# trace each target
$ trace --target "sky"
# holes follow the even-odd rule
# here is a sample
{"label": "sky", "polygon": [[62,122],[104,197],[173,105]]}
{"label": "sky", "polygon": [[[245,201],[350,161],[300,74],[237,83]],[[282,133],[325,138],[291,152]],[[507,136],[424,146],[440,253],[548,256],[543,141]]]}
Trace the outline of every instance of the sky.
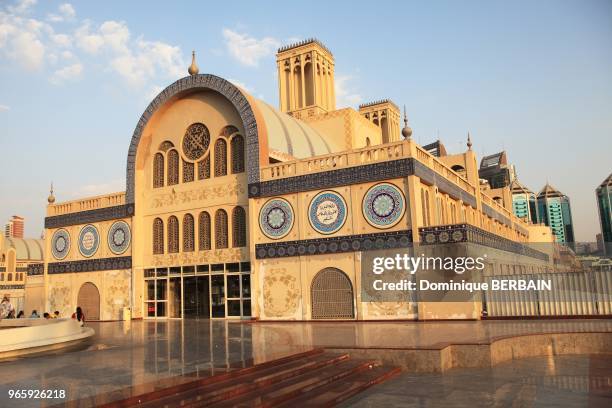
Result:
{"label": "sky", "polygon": [[127,152],[136,122],[153,97],[173,81],[185,75],[194,49],[200,71],[224,77],[278,107],[275,53],[279,46],[310,37],[318,38],[334,53],[338,108],[385,98],[406,106],[415,141],[425,144],[440,138],[450,153],[463,151],[468,130],[478,156],[505,150],[521,181],[537,193],[548,182],[570,197],[577,240],[592,241],[600,230],[594,190],[612,171],[612,2],[605,0],[512,1],[404,1],[377,3],[355,1],[310,1],[292,9],[292,2],[262,2],[72,1],[0,0],[0,225],[15,213],[26,217],[26,235],[37,238],[42,232],[49,186],[53,181],[58,202],[124,190]]}

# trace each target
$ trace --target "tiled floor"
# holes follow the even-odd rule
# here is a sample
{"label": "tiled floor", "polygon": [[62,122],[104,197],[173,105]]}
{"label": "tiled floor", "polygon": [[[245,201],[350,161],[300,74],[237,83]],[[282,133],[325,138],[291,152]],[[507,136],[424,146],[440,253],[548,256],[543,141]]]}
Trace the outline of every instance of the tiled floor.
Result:
{"label": "tiled floor", "polygon": [[[65,389],[70,400],[83,398],[187,374],[202,376],[247,364],[251,361],[260,362],[316,347],[334,346],[343,347],[384,347],[417,348],[438,347],[449,342],[479,342],[514,334],[543,332],[612,331],[612,320],[444,322],[340,323],[264,323],[245,324],[223,321],[170,320],[166,321],[149,321],[90,323],[96,332],[91,344],[80,350],[0,362],[0,406],[8,406],[8,389]],[[422,384],[420,378],[428,378],[444,391],[447,384],[468,390],[476,384],[486,385],[485,395],[511,394],[530,392],[532,385],[516,386],[514,381],[498,387],[488,379],[506,378],[516,372],[531,370],[520,361],[512,364],[494,376],[485,370],[474,371],[474,381],[459,374],[436,376],[403,377],[419,388]],[[10,407],[40,407],[42,402],[34,400],[12,400]],[[588,360],[569,360],[583,372],[593,366]],[[534,367],[546,371],[549,364],[546,359],[532,359]],[[610,379],[610,360],[604,360],[609,364],[597,368]],[[368,393],[374,398],[379,387]],[[559,364],[563,367],[567,358],[562,357]],[[547,378],[535,375],[538,382]],[[54,400],[42,406],[47,406],[60,401]],[[459,378],[467,383],[461,387]],[[454,399],[447,393],[445,398]]]}
{"label": "tiled floor", "polygon": [[579,356],[540,357],[516,360],[487,369],[454,369],[442,374],[403,374],[382,384],[369,389],[343,404],[342,407],[367,408],[404,407],[600,407],[612,407],[612,356]]}

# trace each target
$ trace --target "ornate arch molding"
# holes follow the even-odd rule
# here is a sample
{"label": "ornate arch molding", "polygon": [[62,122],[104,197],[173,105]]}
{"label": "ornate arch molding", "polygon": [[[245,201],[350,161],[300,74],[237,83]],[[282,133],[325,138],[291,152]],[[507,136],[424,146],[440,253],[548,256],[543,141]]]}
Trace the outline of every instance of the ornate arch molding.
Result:
{"label": "ornate arch molding", "polygon": [[[247,99],[237,87],[225,79],[209,74],[199,74],[182,78],[173,83],[156,96],[154,100],[150,103],[140,118],[132,136],[127,159],[126,190],[126,204],[134,204],[135,198],[135,170],[137,150],[142,133],[148,122],[159,108],[170,100],[197,90],[213,90],[224,96],[231,102],[238,112],[243,123],[246,135],[246,167],[248,184],[258,190],[259,178],[259,144],[257,124],[253,110]],[[253,193],[250,187],[249,196]]]}

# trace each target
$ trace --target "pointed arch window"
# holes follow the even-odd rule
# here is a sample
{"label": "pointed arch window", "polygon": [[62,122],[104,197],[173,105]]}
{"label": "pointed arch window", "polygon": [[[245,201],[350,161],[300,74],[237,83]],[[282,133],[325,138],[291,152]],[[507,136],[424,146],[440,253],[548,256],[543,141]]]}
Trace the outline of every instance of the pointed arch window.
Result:
{"label": "pointed arch window", "polygon": [[193,252],[195,249],[195,240],[194,221],[194,217],[190,214],[185,214],[183,218],[183,252]]}
{"label": "pointed arch window", "polygon": [[179,180],[179,156],[177,151],[173,149],[168,152],[168,175],[167,177],[168,181],[168,185],[174,185],[178,184]]}
{"label": "pointed arch window", "polygon": [[245,168],[245,159],[244,138],[239,134],[234,136],[231,140],[230,144],[231,150],[231,157],[232,173],[234,174],[244,172]]}
{"label": "pointed arch window", "polygon": [[228,217],[226,211],[222,209],[218,209],[215,214],[215,246],[217,249],[226,248],[228,247]]}
{"label": "pointed arch window", "polygon": [[185,183],[194,181],[195,176],[194,171],[194,167],[195,167],[194,163],[193,163],[183,160],[182,168],[183,170],[183,182]]}
{"label": "pointed arch window", "polygon": [[209,213],[203,210],[199,215],[199,250],[211,250],[211,221]]}
{"label": "pointed arch window", "polygon": [[156,153],[154,157],[153,168],[153,188],[164,187],[164,158],[162,153]]}
{"label": "pointed arch window", "polygon": [[211,174],[210,167],[210,154],[203,159],[198,162],[198,180],[200,180],[209,179]]}
{"label": "pointed arch window", "polygon": [[168,220],[168,253],[179,253],[179,225],[177,217],[171,216]]}
{"label": "pointed arch window", "polygon": [[163,222],[160,218],[156,218],[153,223],[153,254],[164,254],[164,239],[163,226]]}
{"label": "pointed arch window", "polygon": [[219,137],[215,144],[215,157],[214,159],[215,163],[214,167],[215,177],[227,175],[227,144],[225,140]]}
{"label": "pointed arch window", "polygon": [[232,239],[233,247],[242,247],[246,246],[246,215],[245,210],[241,207],[235,207],[232,212]]}

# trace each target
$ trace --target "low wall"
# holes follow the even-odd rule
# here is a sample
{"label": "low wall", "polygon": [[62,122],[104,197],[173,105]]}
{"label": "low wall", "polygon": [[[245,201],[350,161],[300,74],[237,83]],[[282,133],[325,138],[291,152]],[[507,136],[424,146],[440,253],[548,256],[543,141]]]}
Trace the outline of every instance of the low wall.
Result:
{"label": "low wall", "polygon": [[73,319],[43,319],[45,318],[31,319],[6,319],[0,320],[0,359],[53,350],[69,346],[83,341],[91,337],[95,333],[93,329],[88,327],[82,327],[79,322]]}
{"label": "low wall", "polygon": [[543,356],[582,354],[612,354],[612,332],[595,332],[587,333],[561,333],[533,334],[510,336],[493,340],[489,343],[469,344],[450,344],[436,348],[327,348],[334,351],[345,352],[356,358],[368,358],[375,359],[386,364],[400,366],[403,370],[411,372],[442,372],[454,368],[484,368],[515,359]]}

